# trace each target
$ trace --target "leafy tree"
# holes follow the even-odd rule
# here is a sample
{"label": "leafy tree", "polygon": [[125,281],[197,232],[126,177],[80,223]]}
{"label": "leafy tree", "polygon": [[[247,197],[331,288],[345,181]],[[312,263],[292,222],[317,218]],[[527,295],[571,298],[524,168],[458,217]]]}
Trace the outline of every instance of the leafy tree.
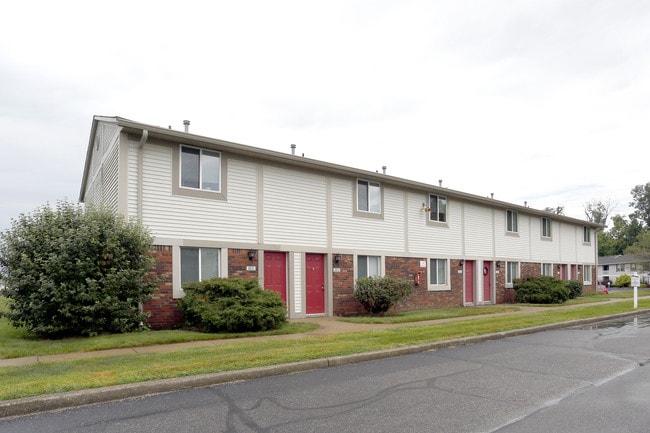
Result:
{"label": "leafy tree", "polygon": [[633,188],[631,192],[634,200],[629,204],[636,209],[632,216],[634,218],[640,221],[646,229],[650,229],[650,181],[644,185],[638,185]]}
{"label": "leafy tree", "polygon": [[84,212],[83,207],[63,201],[58,203],[55,210],[46,205],[29,214],[22,214],[12,221],[12,228],[0,234],[0,275],[6,286],[4,293],[10,300],[7,316],[11,324],[16,327],[24,326],[35,335],[53,338],[77,335],[88,336],[109,332],[127,332],[140,329],[148,316],[138,308],[152,293],[158,282],[149,274],[154,265],[154,259],[150,254],[153,238],[139,223],[129,222],[107,210],[90,208]]}
{"label": "leafy tree", "polygon": [[650,229],[639,234],[635,243],[625,249],[624,254],[634,255],[650,258]]}
{"label": "leafy tree", "polygon": [[633,219],[628,220],[626,217],[619,215],[612,216],[612,227],[608,232],[599,234],[599,255],[602,256],[623,254],[627,248],[635,243],[638,235],[644,231],[639,220]]}
{"label": "leafy tree", "polygon": [[584,205],[584,211],[588,221],[606,226],[607,225],[607,221],[612,210],[613,205],[610,199],[604,200],[600,200],[594,199]]}

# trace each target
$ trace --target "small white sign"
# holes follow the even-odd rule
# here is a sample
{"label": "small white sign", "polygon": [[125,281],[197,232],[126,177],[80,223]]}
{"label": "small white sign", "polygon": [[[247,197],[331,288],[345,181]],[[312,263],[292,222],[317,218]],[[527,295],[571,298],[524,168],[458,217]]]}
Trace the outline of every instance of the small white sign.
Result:
{"label": "small white sign", "polygon": [[420,262],[420,267],[422,268],[426,268],[426,262],[427,261],[423,260],[421,261]]}
{"label": "small white sign", "polygon": [[638,288],[640,285],[640,276],[637,274],[635,274],[631,276],[631,286],[634,287]]}
{"label": "small white sign", "polygon": [[248,271],[256,271],[256,266],[247,266],[246,269]]}
{"label": "small white sign", "polygon": [[340,268],[333,268],[333,272],[336,273],[341,271]]}

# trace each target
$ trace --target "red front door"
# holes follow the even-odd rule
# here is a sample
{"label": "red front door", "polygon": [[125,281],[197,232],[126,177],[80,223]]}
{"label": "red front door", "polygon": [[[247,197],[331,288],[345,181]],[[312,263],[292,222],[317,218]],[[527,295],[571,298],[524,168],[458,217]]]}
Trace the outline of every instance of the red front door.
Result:
{"label": "red front door", "polygon": [[483,271],[483,302],[487,303],[491,302],[491,294],[492,290],[491,284],[492,266],[492,262],[488,261],[485,261]]}
{"label": "red front door", "polygon": [[282,252],[264,251],[264,289],[273,291],[279,294],[286,305],[287,303],[287,288],[286,253]]}
{"label": "red front door", "polygon": [[465,290],[465,304],[474,304],[474,262],[465,260],[463,267],[464,268]]}
{"label": "red front door", "polygon": [[325,259],[323,254],[312,254],[308,253],[306,256],[306,314],[321,314],[325,313],[325,276],[324,267]]}

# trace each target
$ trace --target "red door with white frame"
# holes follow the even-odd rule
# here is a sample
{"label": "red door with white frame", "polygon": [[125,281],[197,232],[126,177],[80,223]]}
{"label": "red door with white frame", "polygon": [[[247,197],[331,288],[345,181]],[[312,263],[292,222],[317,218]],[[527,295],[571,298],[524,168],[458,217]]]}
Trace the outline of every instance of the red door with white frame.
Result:
{"label": "red door with white frame", "polygon": [[305,261],[306,267],[306,314],[325,314],[325,256],[322,254],[315,254],[307,253]]}
{"label": "red door with white frame", "polygon": [[488,303],[492,302],[491,296],[492,290],[492,261],[484,261],[483,274],[483,302]]}
{"label": "red door with white frame", "polygon": [[282,252],[266,251],[264,253],[264,289],[273,291],[279,294],[286,305],[287,303],[287,270],[286,253]]}
{"label": "red door with white frame", "polygon": [[474,262],[472,261],[465,260],[463,266],[464,277],[465,287],[465,298],[464,300],[465,304],[472,304],[475,302],[474,299]]}

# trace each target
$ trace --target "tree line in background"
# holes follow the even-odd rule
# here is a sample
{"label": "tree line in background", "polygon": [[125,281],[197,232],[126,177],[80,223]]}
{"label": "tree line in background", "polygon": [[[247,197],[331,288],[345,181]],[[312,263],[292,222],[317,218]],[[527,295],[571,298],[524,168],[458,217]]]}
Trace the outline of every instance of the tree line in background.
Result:
{"label": "tree line in background", "polygon": [[[592,200],[584,205],[584,211],[588,221],[605,225],[606,229],[598,233],[598,256],[609,256],[626,254],[650,257],[650,181],[644,185],[637,185],[631,190],[632,200],[629,204],[634,210],[630,215],[611,215],[611,227],[609,222],[613,207],[611,200]],[[546,210],[553,211],[553,209],[547,208]]]}

